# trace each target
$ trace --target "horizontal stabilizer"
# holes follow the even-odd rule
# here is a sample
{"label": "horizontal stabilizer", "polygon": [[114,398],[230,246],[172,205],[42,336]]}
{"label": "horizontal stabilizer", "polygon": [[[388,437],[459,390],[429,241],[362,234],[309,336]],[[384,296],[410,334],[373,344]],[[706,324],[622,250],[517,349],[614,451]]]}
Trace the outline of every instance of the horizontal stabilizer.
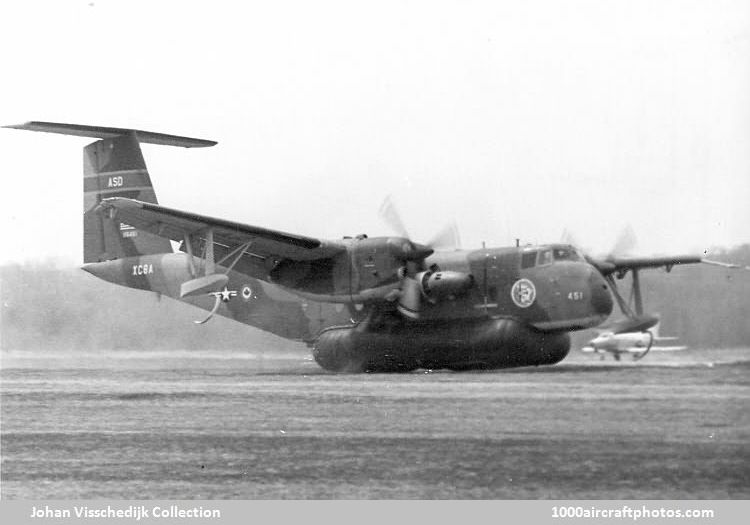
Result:
{"label": "horizontal stabilizer", "polygon": [[35,121],[30,121],[23,124],[2,126],[8,128],[32,131],[53,133],[76,136],[104,139],[135,133],[139,142],[153,144],[175,146],[188,148],[197,147],[209,147],[218,144],[213,141],[132,129],[71,124]]}

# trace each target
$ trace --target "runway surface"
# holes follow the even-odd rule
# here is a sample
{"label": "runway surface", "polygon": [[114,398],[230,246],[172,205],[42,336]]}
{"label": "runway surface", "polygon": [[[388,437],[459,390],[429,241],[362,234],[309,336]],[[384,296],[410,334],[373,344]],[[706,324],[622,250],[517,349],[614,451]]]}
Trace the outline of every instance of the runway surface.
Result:
{"label": "runway surface", "polygon": [[573,352],[563,363],[552,367],[477,373],[420,372],[402,375],[335,375],[322,372],[304,350],[278,355],[266,348],[263,352],[150,352],[146,351],[58,352],[2,352],[1,375],[2,498],[151,498],[458,498],[750,498],[750,350],[694,350],[666,355],[651,355],[640,362],[600,362],[598,358]]}

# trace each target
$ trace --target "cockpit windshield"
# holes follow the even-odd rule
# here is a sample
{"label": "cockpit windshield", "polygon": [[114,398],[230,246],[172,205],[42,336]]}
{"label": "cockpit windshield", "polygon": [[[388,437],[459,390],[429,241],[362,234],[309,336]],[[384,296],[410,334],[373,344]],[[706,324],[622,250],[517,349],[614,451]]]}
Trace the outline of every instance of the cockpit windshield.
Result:
{"label": "cockpit windshield", "polygon": [[582,259],[580,255],[576,250],[571,247],[556,247],[552,250],[555,261],[581,261]]}
{"label": "cockpit windshield", "polygon": [[584,260],[580,253],[573,246],[555,246],[547,248],[530,250],[522,252],[521,257],[521,269],[531,268],[535,266],[541,266],[560,261],[569,261],[580,262]]}
{"label": "cockpit windshield", "polygon": [[552,251],[548,249],[540,250],[537,262],[538,266],[549,264],[553,262],[553,258]]}

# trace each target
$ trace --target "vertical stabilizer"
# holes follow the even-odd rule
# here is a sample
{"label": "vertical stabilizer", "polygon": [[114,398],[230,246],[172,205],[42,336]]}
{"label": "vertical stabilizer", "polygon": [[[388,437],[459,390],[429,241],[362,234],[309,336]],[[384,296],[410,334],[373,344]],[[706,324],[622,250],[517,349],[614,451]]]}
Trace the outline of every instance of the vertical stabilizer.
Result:
{"label": "vertical stabilizer", "polygon": [[148,255],[173,252],[168,239],[143,231],[94,211],[103,198],[122,197],[158,204],[140,146],[140,142],[189,148],[214,146],[215,141],[131,129],[50,122],[33,121],[22,124],[3,126],[8,128],[102,139],[84,147],[84,262],[89,263],[140,255]]}
{"label": "vertical stabilizer", "polygon": [[103,198],[114,197],[124,197],[151,203],[158,203],[135,131],[123,135],[98,141],[84,147],[84,262],[88,263],[132,256],[172,252],[169,240],[137,229],[123,222],[118,221],[94,211]]}

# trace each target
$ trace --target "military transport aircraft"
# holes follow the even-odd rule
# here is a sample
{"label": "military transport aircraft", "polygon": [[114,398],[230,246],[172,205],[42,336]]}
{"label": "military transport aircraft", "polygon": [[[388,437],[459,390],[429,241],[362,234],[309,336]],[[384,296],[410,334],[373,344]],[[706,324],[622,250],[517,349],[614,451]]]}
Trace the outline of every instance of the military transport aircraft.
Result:
{"label": "military transport aircraft", "polygon": [[[408,236],[372,237],[361,235],[328,241],[205,216],[159,205],[141,151],[140,142],[190,148],[216,145],[211,141],[130,129],[29,121],[9,128],[98,138],[84,149],[84,270],[101,279],[130,288],[153,291],[210,311],[207,320],[216,313],[292,339],[308,342],[318,363],[327,370],[352,372],[407,371],[420,368],[462,370],[553,364],[563,359],[570,350],[569,332],[598,326],[611,314],[614,300],[623,305],[615,280],[631,272],[637,303],[640,299],[639,270],[701,262],[698,256],[596,259],[584,256],[574,247],[564,243],[445,251],[412,241]],[[630,331],[648,325],[649,319],[632,316]],[[173,251],[171,241],[181,243],[178,253]]]}

